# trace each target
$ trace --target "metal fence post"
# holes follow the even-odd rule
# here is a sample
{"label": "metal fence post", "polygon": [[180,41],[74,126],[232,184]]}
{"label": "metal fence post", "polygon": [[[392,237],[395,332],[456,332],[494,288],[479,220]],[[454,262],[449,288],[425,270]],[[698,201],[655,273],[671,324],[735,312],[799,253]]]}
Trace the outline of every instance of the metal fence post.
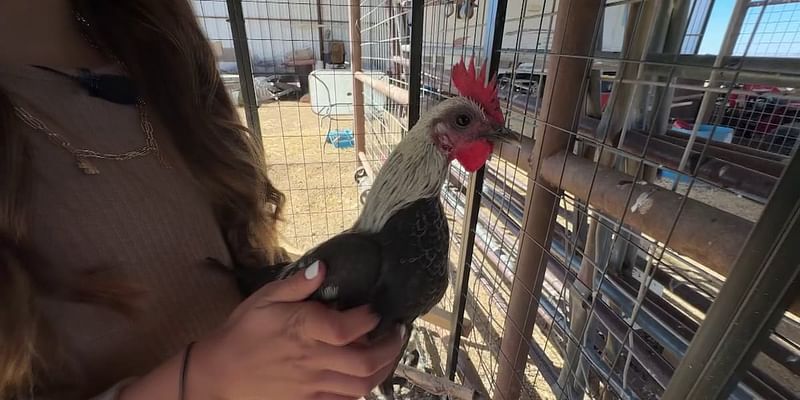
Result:
{"label": "metal fence post", "polygon": [[418,121],[420,115],[421,97],[422,71],[423,39],[425,4],[425,0],[415,0],[412,2],[411,23],[410,48],[409,82],[408,103],[408,127],[409,131]]}
{"label": "metal fence post", "polygon": [[527,202],[523,216],[524,226],[507,315],[504,324],[496,383],[497,390],[492,397],[496,400],[510,400],[519,398],[522,385],[520,376],[524,373],[528,358],[528,346],[532,336],[546,267],[551,257],[549,249],[552,238],[552,229],[557,216],[559,187],[546,182],[539,174],[541,161],[568,148],[572,138],[567,132],[576,132],[579,121],[574,112],[582,109],[585,89],[584,82],[589,73],[591,62],[589,56],[593,54],[598,21],[604,6],[604,1],[587,1],[561,0],[558,5],[552,48],[547,57],[547,76],[540,114],[534,134],[535,138],[534,148],[529,159],[530,167],[526,195]]}
{"label": "metal fence post", "polygon": [[250,56],[241,0],[226,0],[233,41],[239,79],[240,88],[244,103],[246,121],[260,148],[263,147],[260,121],[258,113],[258,103],[256,97]]}
{"label": "metal fence post", "polygon": [[772,330],[800,289],[800,250],[797,246],[800,241],[800,186],[796,185],[800,173],[800,158],[795,154],[775,189],[758,222],[751,231],[748,238],[724,284],[689,346],[662,398],[666,400],[689,399],[726,399],[750,366]]}
{"label": "metal fence post", "polygon": [[[463,321],[468,293],[470,272],[473,255],[476,229],[480,208],[485,170],[485,166],[471,175],[466,193],[465,217],[462,231],[464,235],[459,257],[455,292],[456,296],[454,304],[451,326],[451,331],[446,368],[446,374],[449,379],[454,380],[457,368]],[[489,32],[484,38],[483,46],[487,60],[488,73],[485,78],[489,79],[497,72],[499,65],[507,5],[507,0],[490,0],[487,4],[488,8],[485,17],[485,32]]]}

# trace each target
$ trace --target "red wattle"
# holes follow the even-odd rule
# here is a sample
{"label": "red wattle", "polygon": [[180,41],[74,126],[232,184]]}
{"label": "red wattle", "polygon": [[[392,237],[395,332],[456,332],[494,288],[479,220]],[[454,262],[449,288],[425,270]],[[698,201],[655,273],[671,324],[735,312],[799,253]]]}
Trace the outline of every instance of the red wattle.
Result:
{"label": "red wattle", "polygon": [[455,159],[468,171],[473,172],[477,170],[485,164],[493,150],[493,147],[491,143],[485,140],[471,142],[460,146],[454,152]]}

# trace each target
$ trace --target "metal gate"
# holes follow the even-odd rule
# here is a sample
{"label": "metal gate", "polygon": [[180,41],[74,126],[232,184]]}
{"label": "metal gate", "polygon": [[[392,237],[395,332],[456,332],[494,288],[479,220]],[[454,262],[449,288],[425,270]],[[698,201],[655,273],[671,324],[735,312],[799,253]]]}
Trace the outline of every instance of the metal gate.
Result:
{"label": "metal gate", "polygon": [[[342,192],[342,202],[312,205],[316,188],[309,177],[299,184],[288,178],[283,184],[295,201],[308,206],[290,208],[292,228],[322,218],[326,225],[295,243],[300,249],[327,238],[352,221],[360,207],[353,196],[364,193],[391,149],[424,112],[443,98],[455,95],[448,72],[463,56],[484,60],[498,77],[502,105],[510,128],[518,134],[519,145],[500,147],[486,168],[470,175],[455,164],[442,194],[451,225],[451,287],[441,304],[418,324],[406,362],[398,371],[398,387],[405,398],[448,398],[537,399],[623,398],[628,399],[798,398],[800,387],[800,309],[798,281],[797,218],[800,211],[800,163],[797,159],[800,101],[800,3],[792,1],[630,0],[611,1],[543,0],[339,0],[306,4],[312,12],[301,19],[289,8],[270,9],[270,1],[228,2],[227,9],[235,11],[248,3],[267,4],[265,17],[285,19],[290,30],[304,18],[348,28],[346,69],[334,70],[352,82],[352,119],[321,114],[315,132],[322,169],[335,166],[338,180],[323,182],[323,194]],[[243,113],[268,146],[287,130],[264,132],[270,118],[245,79]],[[352,128],[353,147],[325,157],[330,123]],[[274,148],[271,154],[313,176],[318,153],[306,146],[296,160]],[[253,28],[244,14],[238,40],[253,54]],[[328,41],[305,30],[304,37],[318,55]],[[238,71],[243,77],[257,75],[255,63],[247,63]],[[278,98],[279,110],[303,107]],[[316,7],[340,9],[340,14],[314,13]],[[296,43],[292,38],[260,38],[266,40]],[[238,60],[248,59],[240,47]]]}

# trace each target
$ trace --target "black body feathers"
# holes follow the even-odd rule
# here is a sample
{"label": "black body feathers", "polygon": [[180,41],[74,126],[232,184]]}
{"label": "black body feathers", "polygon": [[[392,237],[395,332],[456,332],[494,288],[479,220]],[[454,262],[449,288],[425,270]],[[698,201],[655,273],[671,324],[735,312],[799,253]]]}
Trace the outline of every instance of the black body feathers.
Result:
{"label": "black body feathers", "polygon": [[310,297],[339,309],[347,309],[366,304],[371,305],[373,311],[382,317],[382,321],[372,336],[378,336],[391,327],[400,324],[410,324],[419,316],[428,312],[443,296],[448,284],[447,264],[449,245],[449,229],[439,197],[416,200],[391,217],[381,231],[376,233],[347,232],[337,235],[305,254],[297,261],[280,269],[272,268],[261,270],[237,271],[237,278],[245,296],[250,294],[266,283],[279,278],[278,273],[282,270],[281,279],[304,269],[316,260],[322,260],[328,269],[324,284]]}

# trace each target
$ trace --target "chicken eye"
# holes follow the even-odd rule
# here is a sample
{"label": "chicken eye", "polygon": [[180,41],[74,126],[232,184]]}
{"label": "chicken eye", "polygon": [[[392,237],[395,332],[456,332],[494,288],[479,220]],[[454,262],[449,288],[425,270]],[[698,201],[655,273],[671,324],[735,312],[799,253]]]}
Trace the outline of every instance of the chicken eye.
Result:
{"label": "chicken eye", "polygon": [[470,124],[471,120],[470,116],[469,116],[465,114],[462,114],[457,116],[456,120],[456,124],[460,127],[466,127]]}

